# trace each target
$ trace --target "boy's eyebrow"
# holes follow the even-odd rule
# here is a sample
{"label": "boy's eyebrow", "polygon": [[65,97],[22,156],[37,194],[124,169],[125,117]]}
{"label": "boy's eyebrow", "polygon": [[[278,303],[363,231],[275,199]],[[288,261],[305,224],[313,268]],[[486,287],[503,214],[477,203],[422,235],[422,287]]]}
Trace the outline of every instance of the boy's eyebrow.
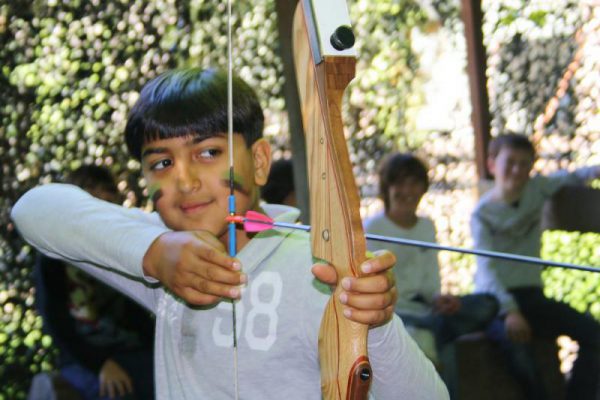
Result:
{"label": "boy's eyebrow", "polygon": [[145,149],[142,153],[141,157],[142,159],[150,155],[155,154],[162,154],[167,152],[166,148],[162,147],[154,147],[156,148],[151,148]]}
{"label": "boy's eyebrow", "polygon": [[[209,133],[211,134],[195,134],[187,141],[185,145],[188,146],[194,145],[208,139],[215,137],[224,137],[227,135],[219,133],[220,134]],[[167,147],[154,147],[152,148],[148,148],[143,151],[141,157],[142,159],[152,154],[162,154],[167,152]]]}
{"label": "boy's eyebrow", "polygon": [[208,134],[194,134],[191,141],[188,143],[193,145],[208,139],[218,137],[226,137],[226,133],[220,133],[214,134],[216,133],[212,133]]}

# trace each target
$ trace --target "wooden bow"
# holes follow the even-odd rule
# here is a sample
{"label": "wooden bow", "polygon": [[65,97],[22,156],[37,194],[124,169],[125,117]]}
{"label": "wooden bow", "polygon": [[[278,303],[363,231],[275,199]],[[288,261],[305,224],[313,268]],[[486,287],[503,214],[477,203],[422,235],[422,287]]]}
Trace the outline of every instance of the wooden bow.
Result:
{"label": "wooden bow", "polygon": [[[355,74],[355,55],[352,49],[354,38],[349,26],[349,18],[345,0],[301,0],[294,15],[293,36],[294,61],[307,144],[311,221],[312,255],[335,266],[339,283],[343,277],[360,275],[358,268],[366,257],[366,244],[359,211],[360,201],[353,174],[343,130],[341,108],[343,92]],[[319,336],[319,353],[323,399],[366,399],[372,378],[372,373],[367,354],[367,325],[352,322],[344,317],[339,299],[341,288],[339,284],[328,303],[322,321]]]}

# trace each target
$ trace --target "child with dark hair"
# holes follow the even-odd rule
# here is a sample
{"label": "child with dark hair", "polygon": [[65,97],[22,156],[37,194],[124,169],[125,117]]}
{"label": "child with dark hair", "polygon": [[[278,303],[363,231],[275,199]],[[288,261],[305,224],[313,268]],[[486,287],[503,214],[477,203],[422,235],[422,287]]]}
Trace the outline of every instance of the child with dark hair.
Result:
{"label": "child with dark hair", "polygon": [[[475,279],[476,291],[494,293],[500,302],[500,313],[490,329],[491,336],[499,342],[508,355],[513,372],[525,391],[528,399],[546,399],[547,395],[529,346],[532,337],[554,338],[566,334],[579,343],[579,350],[567,391],[567,399],[596,399],[600,369],[600,326],[591,316],[580,313],[566,304],[547,298],[544,294],[541,276],[542,266],[521,265],[517,262],[482,257],[478,257]],[[539,258],[541,245],[541,213],[544,202],[563,186],[569,184],[582,184],[591,179],[600,177],[600,166],[581,168],[571,173],[561,171],[550,176],[530,176],[535,158],[535,150],[527,136],[516,134],[500,135],[489,143],[488,168],[494,176],[494,186],[481,197],[472,215],[471,226],[475,247],[480,249],[512,253]]]}
{"label": "child with dark hair", "polygon": [[[154,321],[149,312],[120,293],[91,277],[68,262],[41,255],[37,257],[34,273],[36,296],[36,307],[43,320],[44,328],[50,335],[59,352],[58,363],[61,377],[77,390],[83,399],[90,400],[109,398],[136,399],[144,400],[154,398],[153,357]],[[108,168],[92,165],[85,165],[68,174],[66,182],[76,185],[97,198],[115,203],[120,196],[114,179]],[[32,395],[36,391],[32,386]]]}
{"label": "child with dark hair", "polygon": [[[460,297],[449,294],[441,294],[441,287],[437,251],[372,241],[368,245],[371,250],[388,249],[396,255],[397,262],[393,269],[397,288],[399,295],[394,310],[401,318],[425,354],[433,360],[441,363],[441,374],[449,389],[451,398],[457,398],[458,387],[454,341],[458,336],[478,330],[485,330],[496,314],[498,306],[494,297],[486,294],[468,295]],[[431,220],[416,213],[419,204],[429,185],[427,170],[423,162],[411,154],[395,153],[385,159],[380,168],[379,177],[380,195],[384,203],[384,212],[365,221],[365,230],[370,233],[436,243],[435,228]]]}
{"label": "child with dark hair", "polygon": [[293,207],[296,206],[296,200],[292,161],[288,159],[282,159],[273,161],[266,184],[261,189],[261,194],[264,201],[271,204],[281,204],[288,205]]}
{"label": "child with dark hair", "polygon": [[93,165],[83,165],[68,174],[65,180],[65,182],[79,187],[85,190],[93,196],[106,201],[117,203],[120,196],[115,179],[108,168],[102,166],[98,166],[91,164]]}
{"label": "child with dark hair", "polygon": [[[158,399],[230,399],[235,397],[234,377],[232,304],[224,299],[236,299],[239,391],[245,399],[312,399],[321,397],[317,341],[321,317],[331,292],[328,287],[316,281],[308,268],[312,263],[308,233],[282,228],[251,235],[240,228],[236,232],[238,256],[234,259],[226,254],[229,187],[228,145],[234,147],[236,208],[241,215],[249,210],[264,211],[277,221],[294,222],[300,211],[283,205],[259,207],[260,188],[266,182],[271,161],[270,146],[262,136],[263,114],[255,94],[240,78],[233,79],[233,144],[227,141],[227,79],[224,73],[213,70],[189,69],[166,72],[145,85],[127,123],[126,138],[130,153],[140,161],[158,214],[108,206],[69,186],[46,185],[28,192],[16,205],[11,214],[23,236],[46,252],[71,259],[156,312],[156,371]],[[395,296],[386,273],[395,260],[390,253],[383,252],[359,266],[367,276],[344,279],[342,299],[348,319],[374,326],[369,330],[368,351],[374,374],[372,393],[379,399],[442,399],[448,396],[433,367],[418,350],[391,309]],[[82,202],[87,206],[80,212],[70,205]],[[67,223],[54,227],[63,218]]]}

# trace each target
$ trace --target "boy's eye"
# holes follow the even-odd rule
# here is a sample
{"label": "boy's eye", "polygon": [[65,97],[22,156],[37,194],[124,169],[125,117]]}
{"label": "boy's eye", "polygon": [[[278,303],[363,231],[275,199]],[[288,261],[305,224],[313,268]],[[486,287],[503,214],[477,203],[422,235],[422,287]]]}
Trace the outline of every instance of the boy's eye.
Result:
{"label": "boy's eye", "polygon": [[201,158],[206,159],[211,159],[215,158],[221,154],[222,152],[220,149],[212,148],[208,149],[205,149],[198,152],[198,156]]}
{"label": "boy's eye", "polygon": [[156,162],[155,162],[150,165],[150,170],[155,171],[163,170],[168,167],[172,165],[172,160],[168,159],[162,159]]}

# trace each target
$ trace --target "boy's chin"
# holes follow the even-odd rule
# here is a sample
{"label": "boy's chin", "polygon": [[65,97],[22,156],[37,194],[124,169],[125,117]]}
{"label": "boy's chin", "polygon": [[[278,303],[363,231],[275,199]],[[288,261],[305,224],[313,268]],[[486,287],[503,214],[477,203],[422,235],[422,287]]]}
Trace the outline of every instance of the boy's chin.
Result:
{"label": "boy's chin", "polygon": [[503,197],[513,199],[520,197],[524,189],[525,185],[511,185],[503,188],[502,191]]}
{"label": "boy's chin", "polygon": [[172,223],[165,222],[165,224],[170,230],[176,231],[207,232],[218,238],[223,235],[227,233],[227,226],[217,229],[212,228],[203,224],[186,223],[170,222]]}
{"label": "boy's chin", "polygon": [[511,192],[520,194],[524,189],[526,184],[526,181],[522,182],[513,182],[508,188]]}

